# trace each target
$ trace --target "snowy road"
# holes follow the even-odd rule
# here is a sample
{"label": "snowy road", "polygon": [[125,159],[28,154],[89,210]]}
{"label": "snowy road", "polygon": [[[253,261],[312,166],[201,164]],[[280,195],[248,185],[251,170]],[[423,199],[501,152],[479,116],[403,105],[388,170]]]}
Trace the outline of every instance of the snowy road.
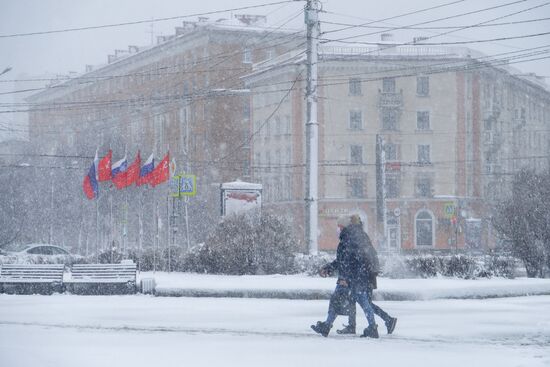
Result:
{"label": "snowy road", "polygon": [[[481,300],[441,300],[408,302],[379,302],[381,306],[400,319],[393,336],[382,334],[379,340],[340,336],[333,333],[326,339],[316,335],[308,328],[310,324],[325,317],[327,301],[211,298],[157,298],[146,296],[18,296],[0,295],[0,366],[7,366],[236,366],[329,366],[334,365],[357,366],[461,366],[550,366],[550,296],[543,296]],[[360,325],[364,328],[364,317],[359,317]],[[337,321],[338,325],[346,321],[341,316]]]}

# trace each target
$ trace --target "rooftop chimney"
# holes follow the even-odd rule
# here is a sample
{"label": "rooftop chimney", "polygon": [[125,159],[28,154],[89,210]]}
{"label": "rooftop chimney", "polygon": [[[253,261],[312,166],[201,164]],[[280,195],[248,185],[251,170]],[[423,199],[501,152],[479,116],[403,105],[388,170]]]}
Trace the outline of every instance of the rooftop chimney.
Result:
{"label": "rooftop chimney", "polygon": [[385,42],[389,42],[393,41],[393,34],[391,33],[382,33],[381,36],[381,41]]}
{"label": "rooftop chimney", "polygon": [[422,36],[418,36],[420,37],[415,37],[413,38],[413,42],[414,44],[424,42],[422,41],[428,40],[428,37]]}
{"label": "rooftop chimney", "polygon": [[242,23],[248,25],[265,25],[267,20],[266,16],[259,15],[243,14],[236,14],[234,17]]}

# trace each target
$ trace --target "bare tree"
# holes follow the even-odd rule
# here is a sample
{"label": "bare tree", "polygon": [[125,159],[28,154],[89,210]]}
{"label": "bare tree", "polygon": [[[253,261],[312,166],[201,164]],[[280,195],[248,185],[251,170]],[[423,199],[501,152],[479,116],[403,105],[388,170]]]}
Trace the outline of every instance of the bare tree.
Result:
{"label": "bare tree", "polygon": [[492,224],[503,241],[508,243],[513,254],[523,261],[528,277],[542,277],[550,256],[550,234],[548,230],[550,223],[550,209],[549,205],[550,185],[550,173],[539,174],[528,170],[522,170],[515,175],[513,180],[510,194],[498,202],[493,209]]}

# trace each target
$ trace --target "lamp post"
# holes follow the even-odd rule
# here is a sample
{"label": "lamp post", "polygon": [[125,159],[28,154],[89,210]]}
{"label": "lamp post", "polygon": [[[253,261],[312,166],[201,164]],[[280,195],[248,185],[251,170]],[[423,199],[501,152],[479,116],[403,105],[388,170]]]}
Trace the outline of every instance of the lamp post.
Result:
{"label": "lamp post", "polygon": [[13,69],[10,67],[6,67],[1,73],[0,71],[0,76],[7,73]]}

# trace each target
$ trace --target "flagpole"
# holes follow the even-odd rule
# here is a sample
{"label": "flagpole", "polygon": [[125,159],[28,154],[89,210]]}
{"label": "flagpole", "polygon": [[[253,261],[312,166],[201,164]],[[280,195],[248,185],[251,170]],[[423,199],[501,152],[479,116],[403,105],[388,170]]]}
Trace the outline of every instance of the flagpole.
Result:
{"label": "flagpole", "polygon": [[140,207],[138,213],[139,232],[138,247],[138,271],[141,272],[142,252],[142,248],[143,226],[142,218],[143,212],[143,189],[140,196]]}
{"label": "flagpole", "polygon": [[122,251],[123,257],[126,250],[127,230],[128,214],[129,209],[128,204],[128,194],[126,190],[125,195],[125,204],[124,223],[123,230],[122,247]]}
{"label": "flagpole", "polygon": [[166,224],[167,232],[167,236],[168,256],[168,271],[170,274],[171,270],[171,266],[170,262],[171,258],[171,247],[170,236],[171,228],[169,210],[169,195],[167,195],[166,205],[167,221],[167,226]]}
{"label": "flagpole", "polygon": [[98,260],[99,252],[99,209],[98,205],[99,203],[99,195],[98,198],[96,200],[96,250],[96,263],[99,263],[99,258]]}
{"label": "flagpole", "polygon": [[113,209],[113,198],[112,193],[111,191],[109,196],[110,200],[110,217],[111,235],[110,242],[108,245],[107,251],[110,251],[111,255],[111,260],[110,260],[112,263],[112,255],[114,239],[114,228]]}
{"label": "flagpole", "polygon": [[158,250],[159,244],[159,215],[158,210],[159,212],[158,201],[156,197],[155,198],[155,207],[156,205],[155,214],[155,221],[156,225],[155,240],[155,248],[153,252],[154,257],[153,262],[153,268],[154,274],[156,271],[156,254]]}

